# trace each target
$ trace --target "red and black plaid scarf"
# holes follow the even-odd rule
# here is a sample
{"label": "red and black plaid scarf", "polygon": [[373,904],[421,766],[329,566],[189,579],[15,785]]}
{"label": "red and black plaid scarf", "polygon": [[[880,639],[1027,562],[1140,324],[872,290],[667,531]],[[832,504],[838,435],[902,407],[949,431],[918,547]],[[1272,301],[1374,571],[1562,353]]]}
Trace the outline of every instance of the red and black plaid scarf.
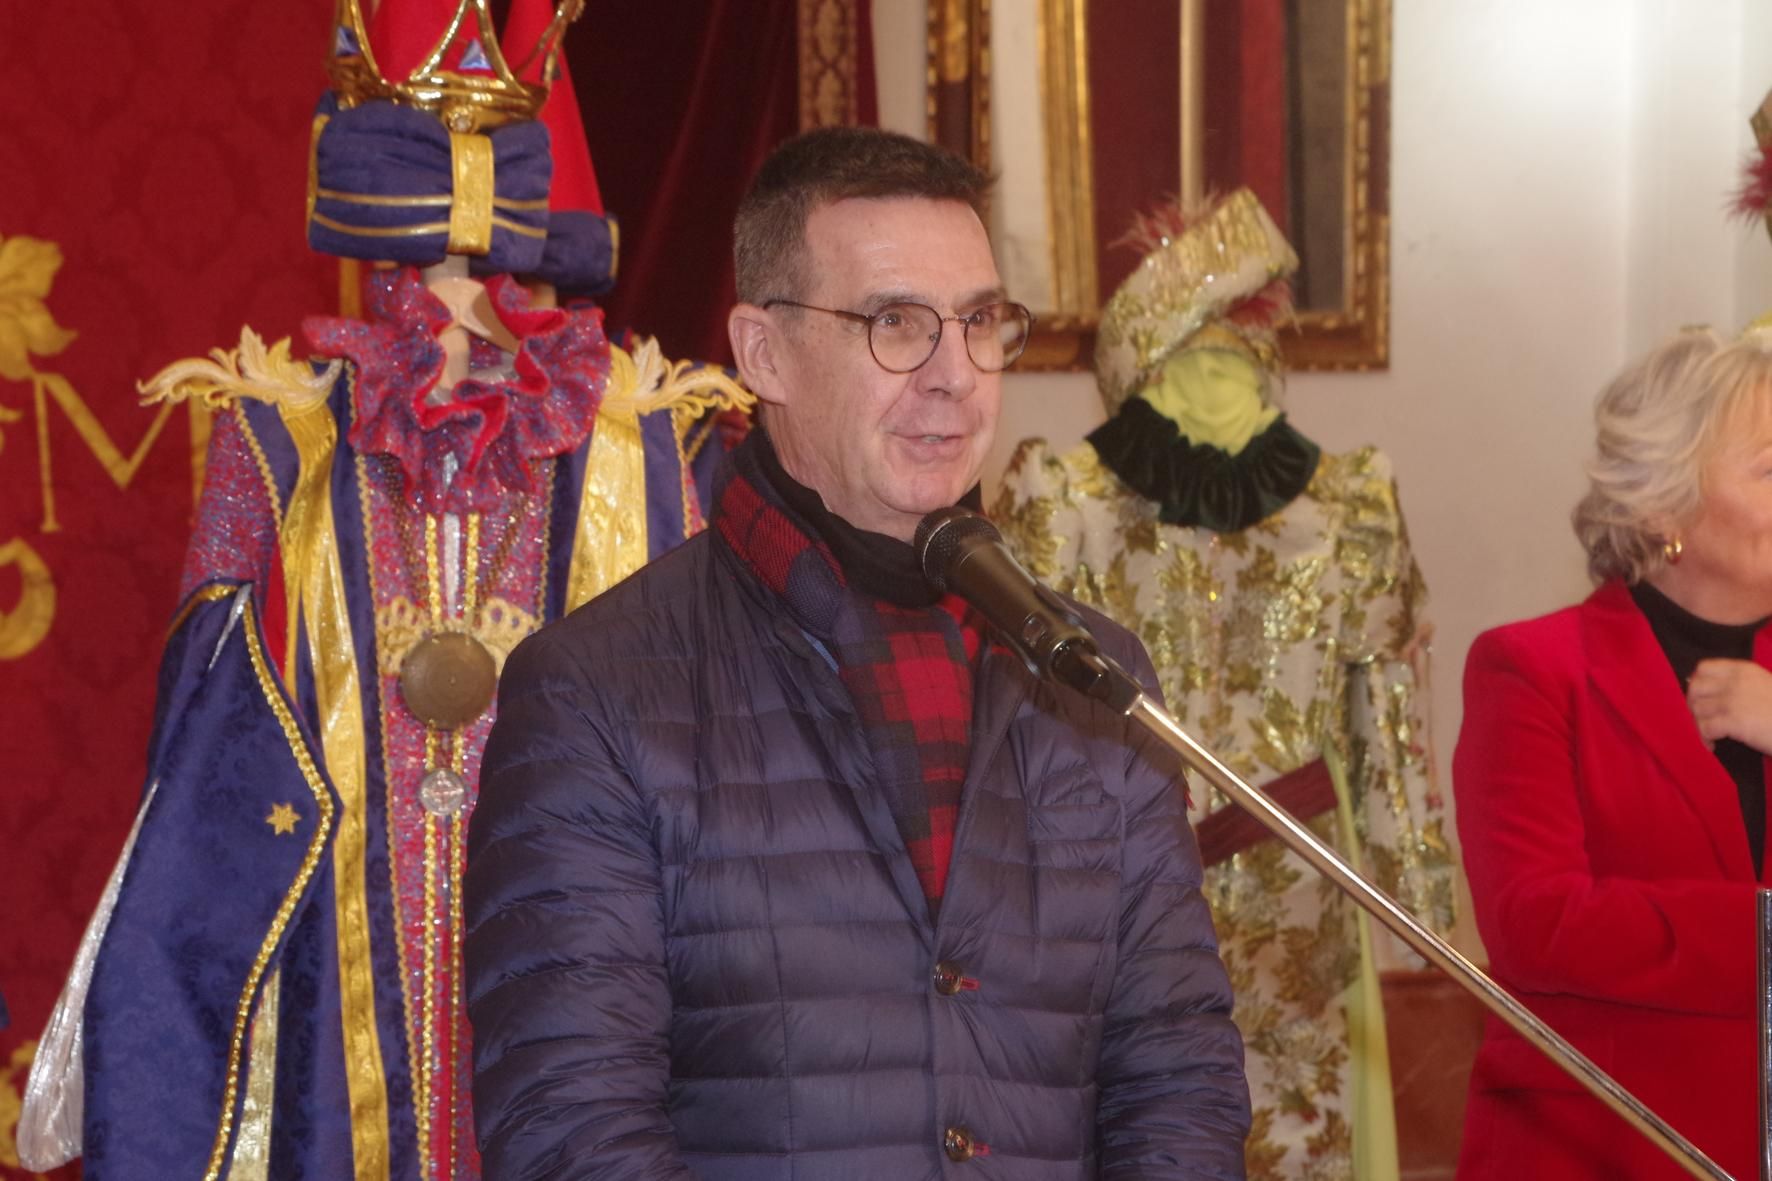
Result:
{"label": "red and black plaid scarf", "polygon": [[[854,703],[885,793],[934,916],[943,897],[970,748],[974,671],[981,644],[982,624],[962,601],[951,595],[930,606],[906,606],[884,600],[852,584],[828,543],[781,497],[771,480],[785,480],[761,431],[754,431],[733,454],[733,469],[718,497],[714,523],[718,536],[787,607],[797,625],[827,649]],[[827,514],[826,527],[847,527]]]}

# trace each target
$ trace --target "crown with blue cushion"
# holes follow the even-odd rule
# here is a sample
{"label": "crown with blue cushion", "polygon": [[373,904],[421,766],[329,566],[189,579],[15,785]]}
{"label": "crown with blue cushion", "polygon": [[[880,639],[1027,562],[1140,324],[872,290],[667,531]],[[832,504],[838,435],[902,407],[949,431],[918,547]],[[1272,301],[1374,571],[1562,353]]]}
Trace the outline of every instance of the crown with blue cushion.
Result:
{"label": "crown with blue cushion", "polygon": [[488,0],[455,0],[452,12],[443,5],[394,4],[385,0],[377,18],[410,44],[413,36],[436,39],[414,66],[396,57],[392,78],[379,62],[360,0],[338,0],[336,45],[328,68],[341,109],[380,99],[434,113],[451,132],[471,133],[537,117],[547,99],[564,27],[581,14],[585,0],[559,0],[550,19],[513,69],[494,29]]}
{"label": "crown with blue cushion", "polygon": [[[370,22],[360,0],[339,0],[329,71],[334,86],[315,113],[307,219],[311,247],[343,257],[431,265],[448,254],[467,255],[475,272],[531,274],[584,294],[606,289],[614,271],[614,233],[595,195],[553,194],[555,145],[541,117],[552,87],[562,80],[560,39],[564,28],[581,13],[584,0],[515,0],[502,45],[494,30],[488,0],[382,0]],[[549,116],[578,117],[549,108]]]}

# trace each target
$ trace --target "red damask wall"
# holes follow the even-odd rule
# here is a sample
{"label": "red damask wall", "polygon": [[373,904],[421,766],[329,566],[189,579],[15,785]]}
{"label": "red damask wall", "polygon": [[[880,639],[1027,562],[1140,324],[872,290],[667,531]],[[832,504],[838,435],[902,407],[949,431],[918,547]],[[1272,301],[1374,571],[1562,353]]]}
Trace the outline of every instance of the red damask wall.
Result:
{"label": "red damask wall", "polygon": [[294,332],[301,314],[337,307],[336,266],[306,250],[303,219],[309,114],[323,87],[330,0],[272,4],[251,0],[123,1],[97,4],[0,4],[0,347],[0,985],[12,1022],[0,1035],[0,1178],[18,1178],[12,1135],[29,1047],[41,1030],[89,913],[132,820],[143,770],[159,644],[171,615],[193,498],[193,445],[203,433],[185,407],[162,412],[139,408],[133,384],[172,360],[235,344],[243,322],[270,338]]}
{"label": "red damask wall", "polygon": [[[19,1177],[12,1138],[27,1064],[90,912],[129,828],[139,798],[159,645],[171,618],[206,423],[185,408],[141,409],[133,385],[173,360],[236,344],[242,323],[271,340],[294,332],[302,314],[337,310],[336,265],[306,250],[303,226],[310,113],[322,90],[333,0],[184,0],[178,5],[119,0],[100,4],[0,4],[0,401],[0,987],[13,1021],[0,1035],[0,1181]],[[720,355],[730,268],[725,236],[743,178],[772,143],[802,126],[874,119],[867,0],[749,0],[708,6],[653,31],[667,56],[636,54],[627,30],[661,16],[644,2],[592,5],[570,43],[605,190],[623,225],[624,284],[643,297],[617,308],[617,323],[660,334],[676,355]],[[742,141],[710,156],[704,145],[743,131]]]}

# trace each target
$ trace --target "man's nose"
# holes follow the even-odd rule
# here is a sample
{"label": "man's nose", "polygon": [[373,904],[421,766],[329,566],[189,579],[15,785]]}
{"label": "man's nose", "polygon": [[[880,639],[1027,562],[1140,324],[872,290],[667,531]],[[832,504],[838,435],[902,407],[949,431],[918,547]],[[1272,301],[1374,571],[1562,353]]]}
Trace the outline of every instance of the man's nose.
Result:
{"label": "man's nose", "polygon": [[957,320],[943,322],[941,337],[933,354],[917,372],[918,383],[926,393],[946,395],[957,399],[969,396],[977,387],[978,371],[967,350],[964,322]]}

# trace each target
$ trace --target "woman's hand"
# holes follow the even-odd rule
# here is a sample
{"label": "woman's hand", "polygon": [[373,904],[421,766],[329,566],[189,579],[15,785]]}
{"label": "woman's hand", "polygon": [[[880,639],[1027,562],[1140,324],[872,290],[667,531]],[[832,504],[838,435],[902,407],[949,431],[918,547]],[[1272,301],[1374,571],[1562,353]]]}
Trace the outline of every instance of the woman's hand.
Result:
{"label": "woman's hand", "polygon": [[1729,737],[1765,754],[1772,755],[1772,672],[1750,660],[1710,659],[1698,663],[1688,686],[1687,698],[1702,735],[1708,743]]}

